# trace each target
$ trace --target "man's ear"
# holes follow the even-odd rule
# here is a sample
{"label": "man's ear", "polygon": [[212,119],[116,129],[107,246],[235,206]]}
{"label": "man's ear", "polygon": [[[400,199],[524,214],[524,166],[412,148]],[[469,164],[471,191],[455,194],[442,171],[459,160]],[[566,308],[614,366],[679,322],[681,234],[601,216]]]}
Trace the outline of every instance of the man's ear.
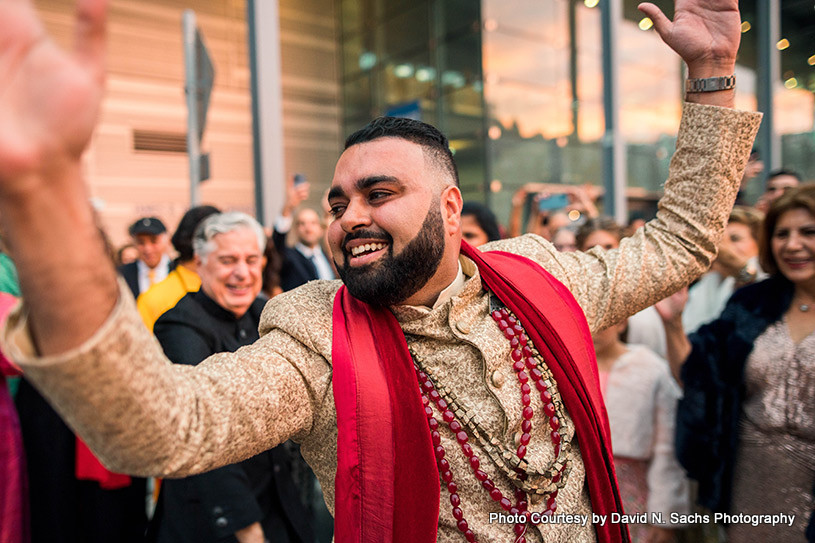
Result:
{"label": "man's ear", "polygon": [[454,235],[461,232],[461,214],[463,203],[462,195],[458,187],[451,185],[442,190],[441,196],[442,216],[445,224],[445,228],[448,235]]}

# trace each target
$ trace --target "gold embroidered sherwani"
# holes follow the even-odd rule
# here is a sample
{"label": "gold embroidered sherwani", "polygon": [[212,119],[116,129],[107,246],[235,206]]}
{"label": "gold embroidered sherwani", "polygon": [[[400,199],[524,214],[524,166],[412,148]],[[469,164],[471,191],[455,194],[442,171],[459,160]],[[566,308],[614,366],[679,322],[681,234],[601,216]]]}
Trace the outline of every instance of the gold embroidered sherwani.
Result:
{"label": "gold embroidered sherwani", "polygon": [[[5,348],[111,470],[141,475],[182,476],[240,460],[292,438],[302,443],[301,451],[322,483],[329,509],[333,511],[336,458],[336,416],[331,384],[332,306],[340,281],[317,281],[270,300],[263,314],[259,341],[234,353],[217,354],[196,367],[170,364],[141,322],[129,296],[122,294],[112,315],[94,337],[75,350],[56,357],[37,358],[27,332],[24,310],[11,317],[4,334]],[[484,247],[522,254],[538,262],[573,292],[594,331],[615,323],[681,288],[708,268],[725,225],[761,115],[687,103],[666,190],[657,219],[623,242],[619,250],[559,254],[549,242],[533,235],[492,243]],[[521,423],[520,387],[511,366],[509,345],[489,315],[489,298],[471,261],[461,258],[466,282],[451,298],[433,309],[402,307],[392,309],[428,374],[454,393],[468,415],[476,416],[498,447],[514,453]],[[489,523],[489,512],[502,512],[476,480],[452,433],[444,426],[442,440],[461,496],[463,513],[480,542],[513,541],[513,524]],[[569,453],[573,466],[565,487],[558,494],[558,513],[590,514],[591,510],[577,439]],[[543,524],[527,533],[527,541],[568,542],[594,541],[591,520],[584,527],[579,523]],[[533,469],[543,470],[554,458],[538,395],[532,395],[536,415],[527,459]],[[506,496],[513,495],[504,467],[490,461],[480,439],[469,441],[482,461],[482,467]],[[446,489],[441,489],[439,541],[464,541],[453,519]],[[545,501],[530,500],[530,510],[541,511]],[[575,431],[567,414],[563,423],[569,437]]]}

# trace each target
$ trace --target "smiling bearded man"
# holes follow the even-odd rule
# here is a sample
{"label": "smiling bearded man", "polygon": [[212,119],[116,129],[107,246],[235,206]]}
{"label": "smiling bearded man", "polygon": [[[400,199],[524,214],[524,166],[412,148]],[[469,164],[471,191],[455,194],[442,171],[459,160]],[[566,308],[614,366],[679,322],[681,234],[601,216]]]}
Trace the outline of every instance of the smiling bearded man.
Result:
{"label": "smiling bearded man", "polygon": [[[356,231],[346,235],[343,245],[341,262],[335,261],[339,276],[352,295],[356,298],[371,305],[387,307],[400,303],[416,293],[436,272],[441,261],[444,247],[444,226],[438,201],[433,201],[418,235],[398,254],[394,255],[393,239],[389,234],[363,230]],[[355,267],[349,263],[358,254],[347,249],[355,239],[381,239],[386,246],[387,254],[375,262]],[[374,243],[375,247],[382,245]]]}
{"label": "smiling bearded man", "polygon": [[328,230],[329,243],[349,282],[315,281],[268,301],[261,319],[259,340],[233,353],[216,354],[192,368],[167,363],[104,257],[82,177],[81,152],[87,146],[102,93],[104,9],[103,0],[81,0],[76,52],[66,55],[47,39],[30,1],[0,2],[0,205],[0,214],[19,273],[27,308],[10,316],[2,346],[109,468],[125,473],[182,477],[248,458],[291,438],[301,443],[301,452],[318,476],[335,519],[336,542],[627,542],[627,527],[609,522],[592,524],[592,516],[622,513],[589,332],[604,329],[686,285],[710,266],[750,151],[761,115],[733,111],[733,77],[741,23],[737,0],[678,0],[673,23],[651,4],[640,5],[661,36],[687,62],[690,82],[674,156],[657,217],[615,249],[561,254],[548,241],[533,235],[486,244],[480,252],[461,242],[461,190],[447,139],[434,128],[416,121],[382,118],[350,137],[336,167],[329,198],[334,219]]}

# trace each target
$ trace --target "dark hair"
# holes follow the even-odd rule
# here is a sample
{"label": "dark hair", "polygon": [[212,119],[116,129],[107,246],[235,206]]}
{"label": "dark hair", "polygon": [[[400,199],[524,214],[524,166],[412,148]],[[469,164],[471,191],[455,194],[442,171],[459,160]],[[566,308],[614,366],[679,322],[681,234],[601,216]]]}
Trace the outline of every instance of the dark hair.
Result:
{"label": "dark hair", "polygon": [[453,179],[456,186],[459,186],[458,171],[450,149],[448,139],[436,128],[426,123],[407,118],[383,116],[375,119],[365,126],[348,136],[345,143],[345,149],[358,144],[372,141],[377,139],[389,137],[399,138],[422,146],[442,167]]}
{"label": "dark hair", "polygon": [[728,224],[733,223],[747,226],[751,236],[757,243],[761,236],[761,229],[763,222],[764,216],[762,212],[754,208],[745,206],[735,205],[730,214]]}
{"label": "dark hair", "polygon": [[617,238],[618,242],[621,240],[624,234],[623,228],[612,218],[607,216],[602,216],[589,219],[579,227],[576,233],[576,244],[579,250],[586,250],[590,248],[583,246],[589,236],[594,232],[599,231],[605,231]]}
{"label": "dark hair", "polygon": [[205,219],[214,214],[220,213],[219,209],[210,205],[204,205],[191,208],[184,214],[177,227],[171,239],[172,244],[179,254],[178,260],[182,262],[191,261],[194,257],[194,253],[192,240],[197,226]]}
{"label": "dark hair", "polygon": [[803,183],[803,177],[797,172],[789,169],[781,168],[769,172],[768,176],[768,180],[772,179],[779,176],[789,176],[793,177],[797,179],[798,183]]}
{"label": "dark hair", "polygon": [[262,290],[269,298],[273,297],[276,293],[275,291],[281,287],[281,281],[282,257],[275,247],[274,240],[272,236],[268,237],[264,252],[266,259],[266,264],[262,273]]}
{"label": "dark hair", "polygon": [[500,231],[496,217],[490,209],[485,205],[478,202],[464,202],[462,207],[461,216],[473,216],[480,228],[484,231],[488,238],[488,241],[493,241],[501,239]]}
{"label": "dark hair", "polygon": [[810,183],[791,189],[772,202],[764,221],[759,246],[760,265],[764,271],[772,275],[779,272],[778,266],[772,251],[771,242],[779,217],[787,212],[796,209],[803,209],[815,217],[815,184]]}

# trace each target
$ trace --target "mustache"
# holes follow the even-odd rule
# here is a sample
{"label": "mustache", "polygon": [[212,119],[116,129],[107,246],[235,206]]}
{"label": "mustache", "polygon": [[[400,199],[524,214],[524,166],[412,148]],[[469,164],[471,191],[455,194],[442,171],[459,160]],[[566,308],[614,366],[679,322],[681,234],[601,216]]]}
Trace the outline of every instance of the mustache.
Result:
{"label": "mustache", "polygon": [[343,240],[342,248],[345,253],[345,248],[350,241],[357,239],[376,239],[384,241],[390,244],[392,242],[392,238],[388,233],[372,230],[361,230],[357,230],[346,235]]}

